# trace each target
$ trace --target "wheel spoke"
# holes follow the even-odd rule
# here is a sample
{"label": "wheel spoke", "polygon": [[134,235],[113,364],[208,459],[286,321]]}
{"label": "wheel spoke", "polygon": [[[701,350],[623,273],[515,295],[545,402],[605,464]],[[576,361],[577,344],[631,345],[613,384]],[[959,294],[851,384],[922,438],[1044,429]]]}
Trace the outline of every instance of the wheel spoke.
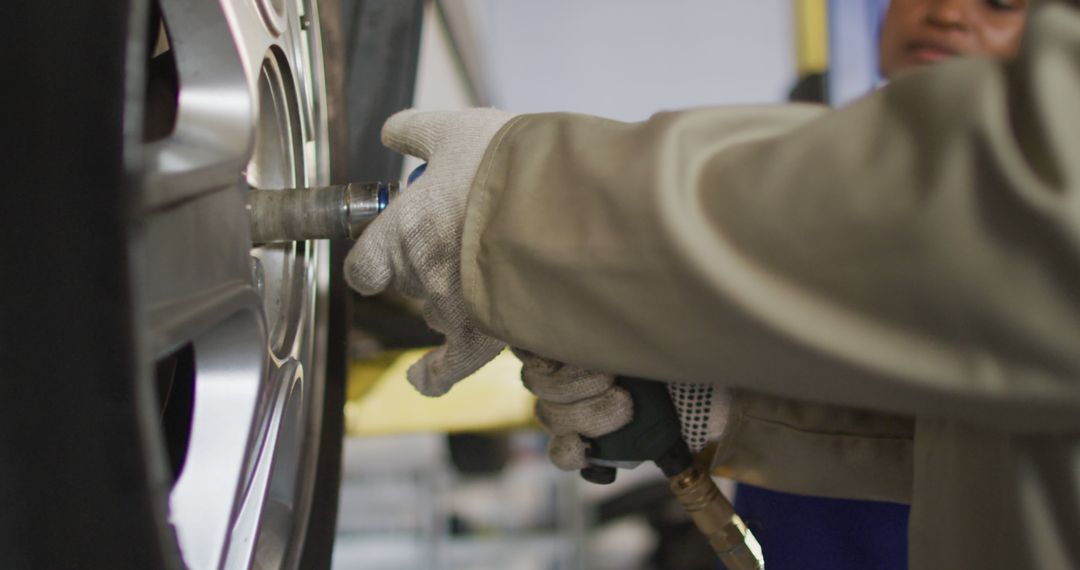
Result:
{"label": "wheel spoke", "polygon": [[246,568],[254,559],[259,567],[280,568],[286,552],[288,538],[294,534],[296,502],[297,475],[301,472],[299,463],[301,446],[303,442],[305,407],[303,369],[297,361],[289,360],[270,375],[276,379],[277,390],[269,395],[261,419],[262,424],[253,447],[255,451],[231,536],[226,567]]}
{"label": "wheel spoke", "polygon": [[231,530],[236,494],[244,485],[252,427],[256,424],[266,367],[261,332],[246,315],[238,314],[195,342],[197,378],[196,395],[186,464],[183,473],[174,487],[170,501],[171,521],[175,525],[185,563],[192,568],[217,568]]}
{"label": "wheel spoke", "polygon": [[[163,0],[161,4],[167,26],[171,56],[175,59],[180,88],[173,132],[164,139],[148,145],[144,205],[149,209],[158,209],[194,196],[235,186],[239,181],[238,172],[244,167],[254,131],[255,106],[248,69],[250,63],[238,53],[224,5],[208,0],[197,2],[181,2],[177,0]],[[232,13],[244,14],[233,5]]]}
{"label": "wheel spoke", "polygon": [[241,196],[234,192],[220,192],[211,194],[147,216],[143,231],[138,239],[138,251],[143,259],[142,296],[150,321],[150,349],[157,358],[194,339],[239,310],[246,309],[256,318],[261,303],[251,281],[246,220]]}

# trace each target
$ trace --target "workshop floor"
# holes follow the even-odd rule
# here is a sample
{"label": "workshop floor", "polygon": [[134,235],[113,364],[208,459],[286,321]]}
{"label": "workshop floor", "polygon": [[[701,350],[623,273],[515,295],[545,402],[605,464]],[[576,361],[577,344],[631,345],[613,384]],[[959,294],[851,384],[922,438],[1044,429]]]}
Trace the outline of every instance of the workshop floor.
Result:
{"label": "workshop floor", "polygon": [[333,570],[373,569],[378,570],[576,570],[639,569],[657,541],[644,521],[625,520],[589,531],[592,506],[623,489],[646,482],[661,480],[658,472],[645,467],[624,473],[617,485],[607,489],[583,483],[576,474],[560,472],[546,461],[544,435],[527,430],[513,433],[510,438],[510,458],[505,468],[493,476],[463,476],[454,469],[450,460],[445,435],[428,433],[370,437],[347,437]]}

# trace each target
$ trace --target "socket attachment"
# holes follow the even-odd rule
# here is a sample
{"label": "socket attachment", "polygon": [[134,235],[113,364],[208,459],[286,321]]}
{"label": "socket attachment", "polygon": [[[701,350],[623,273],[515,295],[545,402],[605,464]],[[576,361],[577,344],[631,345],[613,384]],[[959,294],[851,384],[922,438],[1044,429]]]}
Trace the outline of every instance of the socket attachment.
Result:
{"label": "socket attachment", "polygon": [[315,239],[355,239],[370,222],[387,207],[401,190],[398,182],[366,182],[315,188],[302,188],[275,190],[250,189],[247,193],[247,208],[250,224],[252,242],[256,244]]}

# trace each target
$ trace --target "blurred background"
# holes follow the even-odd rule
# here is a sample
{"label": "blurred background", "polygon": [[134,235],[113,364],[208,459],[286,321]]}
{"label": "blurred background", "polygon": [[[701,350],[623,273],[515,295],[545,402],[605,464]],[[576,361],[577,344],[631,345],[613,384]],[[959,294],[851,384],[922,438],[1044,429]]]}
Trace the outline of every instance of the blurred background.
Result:
{"label": "blurred background", "polygon": [[[448,109],[488,105],[519,113],[573,111],[628,121],[644,120],[657,111],[720,104],[773,104],[792,99],[841,105],[877,86],[876,51],[878,25],[886,5],[885,0],[549,0],[542,2],[526,0],[345,0],[344,26],[371,26],[364,34],[346,32],[344,37],[362,37],[368,45],[346,45],[352,179],[378,178],[381,170],[410,172],[419,162],[391,155],[377,143],[377,125],[399,108]],[[440,343],[440,337],[427,329],[411,300],[384,296],[353,299],[345,449],[334,567],[392,569],[701,569],[721,567],[667,489],[667,482],[652,464],[621,472],[615,485],[597,486],[555,469],[546,460],[546,437],[531,422],[532,398],[519,384],[517,360],[506,354],[439,400],[422,398],[405,382],[404,371],[426,348]],[[385,76],[384,88],[372,90],[366,79]],[[390,55],[381,59],[364,55],[381,49]]]}

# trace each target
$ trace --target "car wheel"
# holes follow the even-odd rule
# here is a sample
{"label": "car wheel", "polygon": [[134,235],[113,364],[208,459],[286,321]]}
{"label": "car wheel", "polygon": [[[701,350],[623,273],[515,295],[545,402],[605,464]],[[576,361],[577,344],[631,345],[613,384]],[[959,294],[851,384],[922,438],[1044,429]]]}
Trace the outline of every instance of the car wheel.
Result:
{"label": "car wheel", "polygon": [[199,568],[289,568],[328,566],[337,490],[343,378],[327,378],[328,359],[343,354],[344,338],[329,338],[330,304],[330,253],[325,242],[252,245],[244,205],[247,188],[311,187],[330,183],[330,143],[319,10],[316,0],[161,0],[157,3],[87,1],[25,4],[16,62],[10,67],[28,92],[24,107],[29,119],[13,179],[36,187],[25,207],[5,218],[5,231],[37,234],[14,257],[22,276],[4,295],[3,331],[11,376],[0,387],[0,567]]}

